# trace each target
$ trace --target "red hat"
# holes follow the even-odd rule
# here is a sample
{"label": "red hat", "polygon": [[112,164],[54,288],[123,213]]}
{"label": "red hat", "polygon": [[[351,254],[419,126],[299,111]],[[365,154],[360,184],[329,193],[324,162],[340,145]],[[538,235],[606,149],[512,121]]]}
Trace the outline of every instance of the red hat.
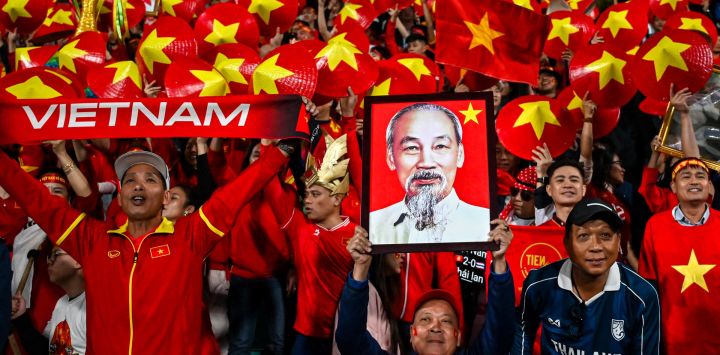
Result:
{"label": "red hat", "polygon": [[398,62],[393,60],[382,60],[377,62],[379,70],[376,82],[370,91],[369,96],[401,95],[408,94],[428,93],[435,92],[435,88],[432,88],[432,91],[423,91],[427,89],[417,85],[417,80],[410,71]]}
{"label": "red hat", "polygon": [[269,38],[275,35],[278,27],[281,33],[286,32],[291,26],[297,17],[298,11],[298,1],[290,0],[234,0],[237,4],[247,8],[248,12],[254,16],[261,34]]}
{"label": "red hat", "polygon": [[22,47],[16,48],[15,53],[14,70],[16,71],[34,67],[44,66],[53,56],[59,48],[59,46],[40,46],[38,47]]}
{"label": "red hat", "polygon": [[419,89],[418,92],[427,93],[438,92],[438,83],[440,79],[440,70],[436,63],[423,55],[409,53],[394,55],[390,60],[394,61],[400,64],[402,68],[408,71],[415,80],[412,84]]}
{"label": "red hat", "polygon": [[190,57],[196,57],[198,53],[197,44],[194,33],[188,24],[184,21],[178,18],[170,16],[162,16],[151,26],[145,28],[143,37],[139,43],[136,55],[136,61],[140,70],[141,76],[145,77],[149,81],[155,80],[163,83],[165,72],[170,63],[176,59]]}
{"label": "red hat", "polygon": [[99,32],[86,31],[70,39],[57,53],[59,68],[75,74],[84,82],[88,72],[91,68],[100,66],[105,63],[106,53],[106,45],[105,40]]}
{"label": "red hat", "polygon": [[347,89],[349,85],[355,93],[362,93],[366,91],[374,84],[378,74],[378,68],[374,59],[346,39],[348,32],[341,32],[332,37],[325,46],[318,51],[313,57],[318,71],[318,78],[317,93],[330,97],[344,97],[348,95]]}
{"label": "red hat", "polygon": [[582,53],[579,49],[586,46],[592,38],[594,31],[594,23],[592,19],[586,15],[580,12],[562,11],[555,11],[550,16],[551,29],[549,32],[543,51],[550,58],[561,59],[562,54],[566,49],[570,49],[574,53],[578,54]]}
{"label": "red hat", "polygon": [[84,97],[83,93],[73,84],[74,80],[67,76],[62,71],[54,69],[42,67],[35,67],[10,73],[0,79],[0,100],[10,101],[15,100],[38,99],[73,98]]}
{"label": "red hat", "polygon": [[368,38],[365,33],[365,29],[356,21],[352,19],[348,19],[342,23],[336,23],[336,35],[343,33],[348,33],[345,35],[345,39],[354,44],[358,49],[364,53],[368,53],[370,47],[370,43]]}
{"label": "red hat", "polygon": [[9,0],[0,0],[0,25],[9,31],[16,29],[18,34],[29,34],[36,30],[41,25],[45,19],[49,9],[51,8],[52,2],[48,0],[27,0],[23,1]]}
{"label": "red hat", "polygon": [[654,15],[661,19],[667,19],[673,15],[679,12],[687,11],[689,2],[688,0],[673,0],[669,1],[655,0],[650,0],[650,9]]}
{"label": "red hat", "polygon": [[[574,123],[577,129],[581,129],[583,124],[582,99],[577,93],[572,86],[564,89],[560,94],[557,99],[561,106],[563,111],[562,115],[568,116]],[[593,137],[599,138],[607,135],[616,127],[619,121],[620,108],[597,108],[593,122]]]}
{"label": "red hat", "polygon": [[218,96],[225,96],[229,91],[228,84],[223,76],[209,64],[198,58],[181,58],[170,64],[165,76],[164,86],[168,97],[195,97]]}
{"label": "red hat", "polygon": [[609,43],[588,46],[581,51],[576,53],[570,65],[570,77],[574,90],[582,95],[587,91],[590,97],[598,106],[607,107],[619,107],[629,102],[635,94],[637,90],[630,70],[632,57],[625,52]]}
{"label": "red hat", "polygon": [[48,10],[48,13],[45,19],[41,25],[33,34],[32,39],[33,43],[40,44],[51,41],[54,41],[72,35],[76,29],[78,21],[71,3],[55,3],[52,8]]}
{"label": "red hat", "polygon": [[641,1],[633,1],[613,5],[607,8],[600,16],[596,24],[596,28],[598,35],[602,36],[606,43],[611,43],[623,50],[628,50],[639,44],[644,38],[648,30],[647,11],[645,11]]}
{"label": "red hat", "polygon": [[254,49],[238,43],[232,44],[224,44],[213,48],[204,58],[208,63],[212,63],[216,70],[221,73],[228,83],[231,94],[249,94],[249,84],[252,79],[252,73],[260,62],[260,58],[258,54]]}
{"label": "red hat", "polygon": [[177,18],[187,23],[195,20],[206,7],[209,1],[207,0],[166,0],[161,2],[161,9],[163,14],[169,15]]}
{"label": "red hat", "polygon": [[426,303],[433,300],[441,300],[446,301],[450,305],[454,312],[456,317],[459,325],[461,321],[462,316],[459,311],[460,309],[458,302],[454,296],[446,290],[442,289],[432,289],[427,291],[420,296],[415,303],[414,314],[413,319],[417,311]]}
{"label": "red hat", "polygon": [[666,113],[667,109],[668,109],[669,101],[665,100],[666,101],[656,100],[652,98],[647,97],[640,103],[639,108],[642,112],[653,115],[662,116]]}
{"label": "red hat", "polygon": [[205,53],[214,47],[224,44],[237,43],[243,44],[255,48],[259,41],[259,30],[254,17],[242,6],[231,3],[220,3],[210,7],[201,14],[195,23],[194,28],[201,54]]}
{"label": "red hat", "polygon": [[529,166],[522,170],[518,173],[515,179],[514,187],[521,190],[528,191],[535,191],[537,182],[537,175],[535,166]]}
{"label": "red hat", "polygon": [[295,45],[282,45],[269,53],[265,56],[263,61],[257,66],[253,72],[250,86],[252,94],[295,94],[307,97],[313,97],[317,85],[318,73],[316,67],[315,62],[304,47]]}
{"label": "red hat", "polygon": [[702,33],[708,36],[710,45],[714,46],[717,41],[718,35],[717,30],[712,20],[706,16],[697,12],[691,11],[684,11],[682,12],[678,12],[668,18],[663,28],[664,29],[677,29],[695,31]]}
{"label": "red hat", "polygon": [[100,98],[121,98],[134,99],[143,97],[143,83],[137,65],[132,61],[119,61],[100,67],[95,68],[91,70],[87,78],[88,86],[93,93]]}
{"label": "red hat", "polygon": [[[340,24],[344,24],[348,19],[352,19],[358,22],[363,28],[367,29],[372,23],[378,14],[377,12],[369,0],[351,0],[346,2],[345,2],[343,6],[335,20]],[[364,51],[367,50],[363,48]]]}

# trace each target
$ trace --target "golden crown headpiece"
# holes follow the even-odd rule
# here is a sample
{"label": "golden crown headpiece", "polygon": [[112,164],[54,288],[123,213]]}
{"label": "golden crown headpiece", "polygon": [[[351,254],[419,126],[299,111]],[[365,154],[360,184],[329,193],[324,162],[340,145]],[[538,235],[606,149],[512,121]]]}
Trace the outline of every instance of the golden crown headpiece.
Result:
{"label": "golden crown headpiece", "polygon": [[311,153],[308,154],[306,164],[305,182],[307,187],[316,184],[330,190],[332,195],[347,193],[349,188],[349,178],[348,171],[349,158],[342,159],[347,155],[347,135],[344,135],[334,140],[327,134],[325,138],[327,148],[321,164],[319,168],[316,160]]}

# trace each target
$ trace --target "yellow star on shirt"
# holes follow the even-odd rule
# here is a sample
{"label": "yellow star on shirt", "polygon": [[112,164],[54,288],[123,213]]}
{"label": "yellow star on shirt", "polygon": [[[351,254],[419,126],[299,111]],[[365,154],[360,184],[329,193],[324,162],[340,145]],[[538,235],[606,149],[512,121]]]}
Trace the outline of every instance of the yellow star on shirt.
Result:
{"label": "yellow star on shirt", "polygon": [[513,126],[515,128],[530,123],[538,140],[542,137],[544,130],[546,124],[561,126],[555,115],[551,110],[550,103],[547,101],[540,101],[538,102],[529,102],[517,105],[524,111],[519,116]]}
{"label": "yellow star on shirt", "polygon": [[162,0],[161,3],[161,7],[162,5],[163,12],[167,13],[173,16],[177,16],[174,10],[174,6],[183,2],[183,0]]}
{"label": "yellow star on shirt", "polygon": [[377,85],[373,86],[373,87],[370,93],[370,96],[385,96],[389,95],[390,90],[391,78],[389,78]]}
{"label": "yellow star on shirt", "polygon": [[343,8],[340,10],[339,14],[341,17],[341,23],[344,23],[347,18],[349,17],[355,20],[359,20],[359,15],[357,11],[357,9],[361,8],[364,6],[357,4],[353,4],[348,2],[344,4]]}
{"label": "yellow star on shirt", "polygon": [[677,3],[682,0],[660,0],[660,5],[669,4],[673,10],[676,10],[677,4]]}
{"label": "yellow star on shirt", "polygon": [[32,16],[25,8],[30,0],[8,0],[8,2],[2,7],[2,11],[6,12],[9,16],[12,22],[15,22],[19,17],[28,18],[32,18]]}
{"label": "yellow star on shirt", "polygon": [[47,85],[38,76],[34,76],[23,82],[4,89],[9,93],[13,95],[18,99],[48,99],[62,96],[63,95],[53,88]]}
{"label": "yellow star on shirt", "polygon": [[73,12],[60,9],[51,16],[46,18],[43,22],[42,26],[50,26],[54,23],[60,24],[71,25],[69,26],[75,25],[71,19],[72,13]]}
{"label": "yellow star on shirt", "polygon": [[463,21],[473,36],[471,43],[468,49],[472,49],[481,45],[487,49],[490,53],[495,54],[493,44],[493,40],[504,35],[503,33],[494,30],[490,27],[488,14],[487,11],[477,25],[467,21]]}
{"label": "yellow star on shirt", "polygon": [[654,47],[643,56],[643,59],[649,61],[653,61],[657,81],[659,82],[669,66],[674,67],[684,71],[688,71],[687,65],[681,55],[683,52],[691,47],[689,44],[672,41],[669,37],[663,37]]}
{"label": "yellow star on shirt", "polygon": [[326,46],[322,48],[315,57],[315,60],[326,56],[329,69],[333,72],[340,62],[344,62],[358,72],[357,60],[356,60],[355,54],[363,54],[353,43],[346,40],[345,37],[348,33],[342,33],[335,36],[329,40]]}
{"label": "yellow star on shirt", "polygon": [[131,79],[131,80],[139,89],[143,89],[140,82],[140,76],[139,71],[137,66],[134,62],[130,61],[121,61],[112,64],[106,65],[105,68],[111,68],[116,69],[113,79],[111,84],[115,84],[127,78]]}
{"label": "yellow star on shirt", "polygon": [[627,19],[628,10],[624,10],[620,11],[610,11],[606,20],[600,28],[609,29],[611,33],[613,38],[615,38],[621,29],[628,29],[632,30],[633,28]]}
{"label": "yellow star on shirt", "polygon": [[571,24],[571,18],[567,17],[562,19],[552,19],[552,29],[548,36],[548,41],[554,38],[558,38],[567,46],[569,43],[569,38],[571,34],[579,32],[578,28]]}
{"label": "yellow star on shirt", "polygon": [[239,23],[234,23],[226,26],[216,19],[213,19],[213,29],[204,39],[206,42],[214,44],[216,46],[227,43],[238,43],[235,37],[239,28]]}
{"label": "yellow star on shirt", "polygon": [[67,44],[58,51],[59,68],[61,69],[66,68],[73,73],[77,73],[74,61],[75,58],[81,57],[87,54],[87,52],[75,47],[81,39],[78,39]]}
{"label": "yellow star on shirt", "polygon": [[204,86],[202,90],[199,95],[200,97],[213,96],[225,96],[229,91],[228,85],[223,76],[214,70],[190,70],[191,74],[198,79],[203,82]]}
{"label": "yellow star on shirt", "polygon": [[459,112],[463,114],[465,116],[463,124],[464,125],[470,122],[476,122],[474,123],[479,124],[478,120],[477,115],[483,111],[479,109],[477,110],[474,109],[471,102],[468,107],[467,110],[459,110]]}
{"label": "yellow star on shirt", "polygon": [[702,25],[702,20],[699,18],[684,18],[684,16],[681,20],[682,24],[678,27],[679,29],[690,30],[695,30],[703,33],[708,34],[708,32],[706,28]]}
{"label": "yellow star on shirt", "polygon": [[624,84],[624,77],[622,71],[627,62],[621,59],[615,57],[607,51],[603,51],[602,57],[593,62],[588,64],[586,68],[591,71],[597,72],[599,75],[599,87],[601,90],[612,80],[614,80],[621,84]]}
{"label": "yellow star on shirt", "polygon": [[514,4],[527,9],[534,11],[534,9],[531,4],[530,0],[513,0],[513,2]]}
{"label": "yellow star on shirt", "polygon": [[674,269],[684,276],[681,292],[682,293],[693,284],[696,284],[709,293],[709,291],[704,276],[708,272],[717,265],[711,264],[699,264],[694,249],[691,249],[690,257],[687,265],[672,265],[673,269]]}
{"label": "yellow star on shirt", "polygon": [[224,77],[228,82],[235,82],[247,85],[248,83],[244,76],[239,70],[245,60],[244,58],[234,58],[230,59],[221,53],[218,53],[215,62],[214,66]]}
{"label": "yellow star on shirt", "polygon": [[172,62],[169,58],[162,50],[175,41],[175,37],[157,37],[157,29],[154,29],[143,42],[139,49],[141,55],[146,68],[150,71],[151,74],[154,73],[154,63],[170,64]]}
{"label": "yellow star on shirt", "polygon": [[423,59],[419,58],[405,58],[401,59],[398,59],[398,63],[399,63],[411,71],[414,75],[419,82],[423,74],[432,77],[432,73],[430,71],[424,63]]}
{"label": "yellow star on shirt", "polygon": [[263,21],[266,25],[269,24],[269,20],[271,15],[271,12],[285,5],[281,1],[275,0],[252,0],[248,8],[248,12],[258,15]]}
{"label": "yellow star on shirt", "polygon": [[270,94],[278,94],[278,90],[276,84],[277,80],[294,75],[292,71],[286,69],[276,64],[280,54],[278,53],[262,62],[261,64],[257,66],[252,75],[253,85],[253,90],[255,95],[263,92]]}

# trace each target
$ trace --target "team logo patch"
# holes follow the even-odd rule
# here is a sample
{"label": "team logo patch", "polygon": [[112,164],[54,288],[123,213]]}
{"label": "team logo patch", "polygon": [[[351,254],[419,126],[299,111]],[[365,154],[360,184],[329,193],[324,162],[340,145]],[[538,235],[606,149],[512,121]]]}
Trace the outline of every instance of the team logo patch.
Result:
{"label": "team logo patch", "polygon": [[116,258],[120,256],[120,251],[118,250],[110,250],[109,252],[108,250],[107,256],[111,259]]}
{"label": "team logo patch", "polygon": [[611,330],[612,335],[615,340],[619,341],[623,339],[625,335],[624,328],[624,320],[618,320],[612,319]]}
{"label": "team logo patch", "polygon": [[152,259],[167,256],[171,254],[170,251],[169,247],[166,243],[165,245],[158,246],[150,248],[150,253]]}

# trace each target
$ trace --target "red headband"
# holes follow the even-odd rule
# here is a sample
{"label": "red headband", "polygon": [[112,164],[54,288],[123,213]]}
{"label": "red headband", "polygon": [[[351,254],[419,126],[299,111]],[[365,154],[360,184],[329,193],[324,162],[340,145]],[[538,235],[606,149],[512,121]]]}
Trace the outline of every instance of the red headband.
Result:
{"label": "red headband", "polygon": [[40,177],[40,182],[43,183],[58,183],[63,185],[66,187],[68,186],[67,181],[65,178],[57,173],[46,173]]}
{"label": "red headband", "polygon": [[678,162],[675,166],[672,171],[672,180],[675,180],[676,174],[687,167],[697,167],[709,172],[707,165],[701,160],[696,158],[688,158]]}

